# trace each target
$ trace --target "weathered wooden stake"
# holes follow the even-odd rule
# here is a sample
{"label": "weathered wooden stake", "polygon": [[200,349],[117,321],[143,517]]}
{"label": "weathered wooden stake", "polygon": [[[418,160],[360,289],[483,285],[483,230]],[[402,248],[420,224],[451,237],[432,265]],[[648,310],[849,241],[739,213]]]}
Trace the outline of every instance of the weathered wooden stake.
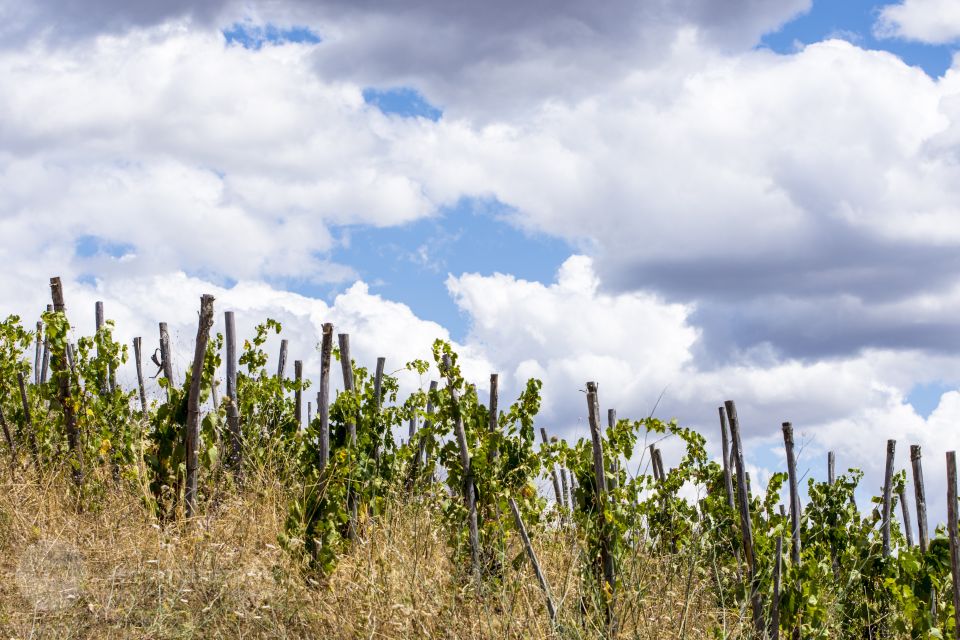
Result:
{"label": "weathered wooden stake", "polygon": [[[115,390],[114,373],[112,364],[110,365],[105,375],[105,378],[100,381],[100,391],[101,395],[105,395],[111,393]],[[105,324],[104,307],[103,301],[95,301],[95,330],[98,335]],[[97,354],[99,357],[99,348],[97,348]]]}
{"label": "weathered wooden stake", "polygon": [[454,429],[460,452],[461,463],[464,475],[463,484],[463,494],[468,514],[469,539],[471,550],[471,562],[475,576],[479,578],[480,572],[479,539],[478,530],[478,520],[475,497],[476,498],[471,459],[465,432],[464,422],[459,407],[459,393],[453,382],[450,372],[452,362],[449,355],[445,355],[443,359],[443,373],[448,379],[448,389],[456,414]]}
{"label": "weathered wooden stake", "polygon": [[12,456],[11,462],[15,465],[16,457],[16,447],[1,407],[0,408],[0,427],[2,427],[3,432]]}
{"label": "weathered wooden stake", "polygon": [[237,363],[235,319],[233,310],[224,312],[226,351],[226,380],[225,399],[227,403],[226,415],[231,447],[229,461],[235,472],[240,472],[242,468],[242,435],[240,427],[240,419],[237,390]]}
{"label": "weathered wooden stake", "polygon": [[[82,470],[83,460],[73,404],[70,398],[70,377],[67,364],[65,351],[59,350],[55,353],[50,353],[51,357],[50,362],[58,383],[58,396],[64,415],[64,422],[68,440],[68,445],[73,461],[73,478],[76,484],[81,485],[83,474]],[[65,314],[66,310],[60,277],[52,277],[50,281],[53,311]]]}
{"label": "weathered wooden stake", "polygon": [[294,360],[294,367],[296,387],[295,396],[295,413],[298,426],[302,427],[302,391],[301,387],[303,375],[303,364],[302,360]]}
{"label": "weathered wooden stake", "polygon": [[891,439],[887,441],[886,466],[883,493],[883,505],[881,529],[882,533],[882,553],[883,557],[889,557],[891,552],[890,543],[890,523],[892,516],[892,485],[894,470],[894,465],[896,441]]}
{"label": "weathered wooden stake", "polygon": [[782,426],[787,462],[790,499],[791,539],[791,561],[795,566],[799,566],[801,550],[800,531],[800,519],[801,515],[795,452],[793,431],[791,423],[785,421]]}
{"label": "weathered wooden stake", "polygon": [[34,384],[39,386],[40,380],[43,337],[43,322],[39,320],[36,324],[36,340],[34,366]]}
{"label": "weathered wooden stake", "polygon": [[[43,348],[41,370],[40,381],[41,385],[47,383],[50,360],[50,351],[49,338],[45,332],[43,340]],[[46,306],[47,312],[53,312],[53,305],[51,304]]]}
{"label": "weathered wooden stake", "polygon": [[[610,470],[610,476],[608,484],[608,489],[611,491],[617,491],[619,480],[619,459],[615,457],[611,461]],[[616,410],[611,408],[612,409],[608,409],[608,427],[613,428],[617,422],[617,417]]]}
{"label": "weathered wooden stake", "polygon": [[906,498],[906,491],[902,488],[898,490],[898,499],[900,503],[903,520],[904,532],[907,546],[911,548],[914,544],[912,529],[912,521],[909,514],[909,510]]}
{"label": "weathered wooden stake", "polygon": [[[600,525],[600,560],[603,577],[610,594],[614,593],[615,583],[615,568],[608,528],[605,518],[607,495],[607,488],[598,397],[597,382],[589,381],[586,385],[587,389],[588,419],[591,433],[596,491],[595,496],[597,515]],[[606,612],[608,625],[615,626],[612,613],[607,607]]]}
{"label": "weathered wooden stake", "polygon": [[[496,373],[490,373],[490,388],[488,414],[488,425],[491,433],[497,432],[499,428],[498,389],[499,375]],[[495,446],[490,449],[489,455],[491,460],[496,459],[499,453]]]}
{"label": "weathered wooden stake", "polygon": [[159,326],[161,363],[165,379],[167,380],[167,399],[170,400],[170,390],[174,385],[172,362],[172,357],[170,345],[170,340],[167,323],[160,321]]}
{"label": "weathered wooden stake", "polygon": [[921,553],[926,553],[929,541],[925,492],[921,458],[921,447],[918,445],[911,445],[910,449],[913,474],[913,481],[915,493],[915,498],[917,514],[918,536]]}
{"label": "weathered wooden stake", "polygon": [[828,484],[832,486],[835,482],[835,453],[832,451],[828,451],[828,460],[827,464],[828,468]]}
{"label": "weathered wooden stake", "polygon": [[214,296],[205,293],[201,298],[200,316],[196,341],[194,358],[192,367],[187,409],[187,420],[185,434],[186,480],[185,495],[185,513],[187,518],[191,518],[196,512],[197,474],[199,463],[198,455],[200,412],[199,404],[204,361],[210,330],[213,324]]}
{"label": "weathered wooden stake", "polygon": [[[559,475],[555,463],[551,468],[551,472],[552,482],[554,490],[556,503],[559,509],[562,498],[562,494],[560,486]],[[549,439],[545,428],[541,426],[540,431],[544,447],[549,447]]]}
{"label": "weathered wooden stake", "polygon": [[141,410],[144,418],[147,418],[147,407],[143,374],[142,367],[142,337],[134,337],[133,342],[135,361],[135,365],[138,383],[138,388]]}
{"label": "weathered wooden stake", "polygon": [[307,425],[312,424],[313,415],[312,414],[312,408],[313,404],[312,401],[308,401],[307,404]]}
{"label": "weathered wooden stake", "polygon": [[775,551],[775,562],[773,570],[773,589],[771,607],[771,616],[769,634],[771,640],[779,640],[780,614],[781,569],[782,563],[782,553],[783,537],[778,535]]}
{"label": "weathered wooden stake", "polygon": [[[338,338],[341,367],[345,392],[354,392],[354,380],[352,368],[352,360],[350,352],[349,334],[339,333]],[[357,535],[358,506],[352,481],[347,489],[347,499],[350,518],[348,530],[350,539],[354,540]],[[348,445],[351,451],[355,450],[357,442],[356,416],[350,416],[347,423]]]}
{"label": "weathered wooden stake", "polygon": [[511,496],[508,501],[513,514],[516,526],[519,533],[528,557],[534,570],[537,579],[545,595],[547,609],[552,623],[556,624],[556,611],[549,586],[530,541],[526,528],[523,522],[517,504]]}
{"label": "weathered wooden stake", "polygon": [[18,372],[18,382],[22,407],[24,414],[24,430],[27,435],[29,443],[35,464],[38,462],[38,447],[36,439],[36,433],[32,423],[32,418],[30,410],[25,381],[22,372]]}
{"label": "weathered wooden stake", "polygon": [[330,371],[332,352],[332,345],[333,325],[325,322],[322,326],[321,360],[320,384],[317,399],[317,411],[320,423],[319,443],[320,453],[320,470],[324,469],[328,463],[330,452],[329,409],[330,379]]}
{"label": "weathered wooden stake", "polygon": [[568,472],[566,468],[561,467],[560,471],[562,491],[563,503],[564,508],[570,509],[570,490],[568,476]]}
{"label": "weathered wooden stake", "polygon": [[[419,473],[419,468],[421,464],[427,467],[427,438],[421,437],[419,445],[419,450],[414,462],[413,475],[414,480]],[[424,423],[424,429],[429,428],[432,424],[432,416],[434,412],[434,407],[432,398],[438,387],[438,381],[431,381],[429,387],[426,410],[427,416]]]}
{"label": "weathered wooden stake", "polygon": [[747,562],[749,590],[752,609],[755,634],[758,638],[762,638],[764,631],[763,606],[761,597],[758,591],[756,567],[749,496],[739,424],[735,403],[729,400],[724,402],[728,419],[736,464],[738,501],[741,523],[742,538],[744,550],[744,556]]}
{"label": "weathered wooden stake", "polygon": [[661,482],[664,482],[666,479],[666,473],[665,468],[663,463],[662,452],[659,448],[655,448],[653,452],[654,462]]}
{"label": "weathered wooden stake", "polygon": [[725,408],[722,406],[718,408],[721,427],[721,437],[723,464],[724,480],[728,506],[733,510],[736,510],[732,473],[730,462],[730,449],[728,429],[728,423]]}
{"label": "weathered wooden stake", "polygon": [[952,587],[954,611],[954,639],[960,640],[960,540],[958,540],[958,527],[957,508],[958,504],[956,455],[955,451],[950,451],[946,453],[947,471],[947,501],[948,519],[947,524],[951,562]]}
{"label": "weathered wooden stake", "polygon": [[285,369],[287,360],[288,342],[287,338],[281,340],[278,362],[277,378],[282,381],[285,376]]}

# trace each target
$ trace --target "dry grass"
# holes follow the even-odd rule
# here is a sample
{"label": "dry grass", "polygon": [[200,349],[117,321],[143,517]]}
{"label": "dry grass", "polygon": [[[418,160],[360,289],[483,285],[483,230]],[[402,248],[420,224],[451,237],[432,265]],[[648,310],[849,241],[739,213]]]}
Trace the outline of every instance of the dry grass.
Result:
{"label": "dry grass", "polygon": [[[526,561],[511,563],[519,547],[508,552],[502,581],[476,587],[451,560],[443,532],[426,503],[398,502],[388,516],[367,527],[365,535],[342,560],[324,585],[311,582],[278,543],[288,500],[279,484],[261,479],[239,495],[222,497],[215,513],[206,513],[190,524],[159,525],[143,510],[137,490],[113,487],[81,513],[68,495],[68,481],[58,475],[27,481],[31,474],[23,470],[16,482],[6,479],[0,486],[0,637],[7,638],[499,638],[593,638],[602,635],[597,616],[581,615],[578,546],[567,529],[543,533],[534,540],[560,610],[560,626],[553,629],[545,609],[543,595]],[[688,569],[682,558],[637,557],[624,564],[625,586],[617,596],[621,638],[713,638],[714,630],[738,627],[736,618],[714,607],[709,580]]]}

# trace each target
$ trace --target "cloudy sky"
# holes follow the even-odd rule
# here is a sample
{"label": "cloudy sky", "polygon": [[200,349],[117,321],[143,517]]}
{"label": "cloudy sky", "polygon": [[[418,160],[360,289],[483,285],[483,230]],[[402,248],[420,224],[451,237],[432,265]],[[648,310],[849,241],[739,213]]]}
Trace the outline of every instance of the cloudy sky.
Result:
{"label": "cloudy sky", "polygon": [[93,329],[93,301],[103,299],[121,337],[156,341],[156,321],[169,321],[177,339],[177,368],[188,367],[200,293],[214,293],[219,310],[236,309],[243,333],[268,315],[280,319],[310,378],[317,379],[319,324],[328,320],[350,335],[361,364],[385,354],[390,370],[427,353],[434,337],[453,339],[482,391],[490,371],[500,372],[505,394],[515,394],[527,376],[544,379],[544,425],[570,438],[585,434],[584,381],[598,380],[602,404],[626,416],[657,415],[702,428],[716,446],[718,404],[736,399],[758,477],[782,464],[780,422],[793,421],[802,443],[800,469],[817,478],[825,473],[825,450],[836,449],[839,467],[862,466],[875,492],[888,436],[898,440],[898,467],[908,465],[907,445],[923,444],[933,493],[941,491],[944,450],[960,447],[960,64],[960,4],[950,0],[905,0],[900,3],[819,0],[491,1],[486,2],[329,0],[36,1],[0,0],[0,311],[34,319],[47,301],[49,276],[63,276],[69,311],[79,332]]}

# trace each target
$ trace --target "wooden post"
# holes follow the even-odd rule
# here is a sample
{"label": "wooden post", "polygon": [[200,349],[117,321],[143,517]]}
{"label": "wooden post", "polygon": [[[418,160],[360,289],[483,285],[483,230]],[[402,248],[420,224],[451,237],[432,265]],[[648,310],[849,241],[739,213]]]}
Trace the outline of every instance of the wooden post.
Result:
{"label": "wooden post", "polygon": [[[595,499],[597,511],[596,515],[600,523],[600,544],[601,552],[600,559],[603,578],[610,593],[613,593],[615,585],[615,574],[614,559],[609,536],[609,529],[605,521],[605,516],[607,496],[607,489],[598,397],[597,382],[589,381],[586,385],[587,389],[588,419],[591,433],[596,487]],[[612,612],[607,608],[606,612],[608,625],[614,626]]]}
{"label": "wooden post", "polygon": [[882,533],[882,553],[883,557],[889,557],[891,552],[890,545],[890,523],[892,516],[892,485],[894,470],[894,462],[896,441],[891,439],[887,441],[886,465],[883,494],[883,505],[881,529]]}
{"label": "wooden post", "polygon": [[[47,383],[50,360],[49,339],[45,331],[43,342],[43,348],[41,370],[40,381],[41,385]],[[51,304],[46,306],[47,312],[53,312],[53,305]]]}
{"label": "wooden post", "polygon": [[75,374],[76,372],[75,368],[76,362],[75,354],[76,348],[73,343],[68,343],[66,346],[66,351],[67,361],[70,367],[71,373]]}
{"label": "wooden post", "polygon": [[946,453],[947,471],[947,502],[948,518],[947,525],[951,562],[952,587],[955,625],[953,635],[956,640],[960,640],[960,541],[958,541],[957,494],[957,476],[956,455],[955,451],[950,451]]}
{"label": "wooden post", "polygon": [[277,378],[282,381],[285,376],[285,370],[287,358],[288,344],[288,339],[282,339],[281,341],[278,361]]}
{"label": "wooden post", "polygon": [[721,436],[724,478],[727,502],[732,511],[736,509],[732,476],[732,471],[730,468],[730,449],[728,429],[728,423],[725,408],[722,406],[718,408],[721,427]]}
{"label": "wooden post", "polygon": [[560,471],[562,490],[563,504],[564,508],[570,509],[570,490],[568,476],[568,472],[566,468],[561,467]]}
{"label": "wooden post", "polygon": [[[345,392],[354,392],[354,380],[352,368],[352,360],[350,352],[349,334],[339,333],[338,338],[340,353],[340,360]],[[350,515],[348,530],[350,540],[355,540],[356,534],[358,507],[352,480],[348,485],[347,496],[348,508]],[[357,443],[356,416],[349,416],[346,426],[348,435],[348,445],[352,455]]]}
{"label": "wooden post", "polygon": [[661,477],[659,468],[657,465],[657,451],[656,446],[653,442],[649,445],[650,459],[650,466],[656,483],[662,482],[663,478]]}
{"label": "wooden post", "polygon": [[459,393],[450,374],[452,363],[450,356],[446,354],[443,359],[443,375],[447,377],[448,389],[454,408],[456,418],[454,428],[460,452],[461,463],[463,471],[463,494],[468,514],[469,539],[471,550],[471,560],[473,571],[477,578],[480,574],[480,567],[478,521],[475,498],[475,488],[472,470],[471,458],[466,437],[464,424],[459,405]]}
{"label": "wooden post", "polygon": [[914,544],[912,530],[912,524],[906,499],[906,491],[902,488],[898,490],[898,497],[901,507],[906,543],[908,547],[912,547]]}
{"label": "wooden post", "polygon": [[211,382],[211,401],[214,413],[218,413],[219,409],[220,402],[219,397],[219,389],[220,379],[214,378]]}
{"label": "wooden post", "polygon": [[653,452],[654,460],[661,483],[666,480],[666,473],[662,457],[662,453],[659,448],[655,448]]}
{"label": "wooden post", "polygon": [[408,421],[408,442],[412,442],[416,434],[417,430],[417,421],[416,416],[411,416]]}
{"label": "wooden post", "polygon": [[[438,387],[438,381],[431,381],[429,387],[426,411],[427,416],[424,423],[424,428],[429,428],[432,424],[432,416],[434,412],[434,408],[432,398]],[[419,445],[419,451],[415,461],[414,472],[414,479],[418,472],[420,464],[427,465],[427,438],[421,437]]]}
{"label": "wooden post", "polygon": [[763,606],[758,589],[750,504],[739,424],[735,403],[729,400],[724,402],[728,419],[736,464],[738,501],[741,521],[741,526],[744,554],[747,563],[749,590],[752,609],[755,634],[760,639],[764,633]]}
{"label": "wooden post", "polygon": [[226,371],[226,387],[225,392],[227,404],[226,414],[228,429],[230,436],[230,454],[229,458],[230,466],[237,472],[242,471],[242,435],[240,425],[240,419],[237,386],[237,364],[235,318],[233,311],[225,311],[224,316],[225,325]]}
{"label": "wooden post", "polygon": [[34,384],[39,386],[40,380],[43,337],[43,322],[39,320],[36,324],[36,340],[34,366]]}
{"label": "wooden post", "polygon": [[779,535],[776,542],[775,557],[775,563],[773,569],[773,588],[771,608],[771,616],[769,634],[770,640],[779,640],[780,614],[781,569],[782,563],[782,551],[783,537]]}
{"label": "wooden post", "polygon": [[[499,431],[498,387],[499,377],[498,373],[490,373],[490,389],[488,413],[489,429],[491,433]],[[490,451],[490,455],[491,459],[495,459],[498,455],[497,447],[493,447]]]}
{"label": "wooden post", "polygon": [[547,609],[552,623],[556,624],[556,611],[549,586],[530,541],[527,531],[523,522],[517,504],[511,496],[508,501],[513,514],[516,526],[519,533],[528,557],[534,570],[537,579],[545,595]]}
{"label": "wooden post", "polygon": [[18,382],[22,407],[24,414],[24,428],[27,435],[35,465],[38,461],[38,447],[36,437],[36,432],[33,426],[24,377],[22,372],[18,372]]}
{"label": "wooden post", "polygon": [[[50,362],[58,384],[58,396],[64,415],[64,421],[70,452],[74,459],[73,478],[78,486],[82,480],[82,469],[83,461],[73,404],[71,400],[70,375],[67,364],[65,350],[50,351],[51,358]],[[65,314],[66,310],[60,277],[52,277],[50,281],[53,311]],[[51,350],[53,345],[49,345]]]}
{"label": "wooden post", "polygon": [[782,426],[787,462],[790,499],[791,539],[791,561],[795,566],[799,566],[801,550],[800,529],[800,504],[793,431],[791,423],[785,421]]}
{"label": "wooden post", "polygon": [[303,364],[302,360],[294,360],[294,367],[296,387],[295,396],[295,412],[298,428],[302,426],[302,391],[301,386],[302,382]]}
{"label": "wooden post", "polygon": [[832,486],[835,482],[835,453],[832,451],[828,451],[828,484]]}
{"label": "wooden post", "polygon": [[323,323],[322,328],[321,357],[320,385],[317,397],[317,411],[320,423],[319,427],[320,469],[323,470],[328,464],[330,452],[329,410],[330,374],[333,326],[331,323]]}
{"label": "wooden post", "polygon": [[921,553],[926,553],[929,541],[924,481],[923,476],[921,457],[921,447],[918,445],[911,445],[910,449],[914,483],[916,507],[917,511],[918,536]]}
{"label": "wooden post", "polygon": [[[112,364],[110,365],[105,375],[105,379],[100,381],[100,389],[101,395],[105,395],[111,393],[115,390],[114,373]],[[105,324],[104,307],[103,301],[95,301],[95,326],[96,332],[98,335]],[[99,357],[99,348],[97,348],[97,354]]]}
{"label": "wooden post", "polygon": [[307,404],[307,423],[308,425],[312,424],[313,415],[312,414],[312,401],[308,401]]}
{"label": "wooden post", "polygon": [[[608,484],[609,491],[616,491],[619,483],[619,458],[616,457],[611,460],[610,470],[610,478]],[[608,409],[608,428],[613,428],[617,422],[617,417],[616,410],[611,408],[612,409]]]}
{"label": "wooden post", "polygon": [[166,322],[159,322],[161,363],[163,370],[165,379],[167,380],[167,399],[170,400],[170,390],[174,385],[172,363],[172,357],[170,345],[170,339],[167,324]]}
{"label": "wooden post", "polygon": [[377,442],[374,451],[374,459],[378,464],[381,454],[380,432],[382,427],[380,418],[381,414],[382,396],[382,386],[385,364],[385,357],[378,357],[377,359],[374,380],[375,411],[374,428],[377,435]]}
{"label": "wooden post", "polygon": [[185,436],[186,478],[185,499],[185,512],[188,519],[196,513],[196,504],[200,410],[199,406],[204,362],[210,330],[213,324],[214,297],[208,293],[201,296],[200,316],[194,354],[188,400]]}
{"label": "wooden post", "polygon": [[135,361],[135,365],[138,383],[138,388],[141,410],[144,418],[147,418],[147,407],[143,374],[142,369],[142,337],[134,337],[133,342]]}

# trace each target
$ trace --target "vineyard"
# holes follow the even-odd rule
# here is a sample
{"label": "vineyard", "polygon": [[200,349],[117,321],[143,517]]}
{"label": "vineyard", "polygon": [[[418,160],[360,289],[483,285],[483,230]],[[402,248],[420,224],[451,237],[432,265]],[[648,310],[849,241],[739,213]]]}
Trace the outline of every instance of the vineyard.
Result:
{"label": "vineyard", "polygon": [[[597,382],[586,382],[583,410],[591,435],[571,443],[537,425],[541,384],[532,378],[513,402],[499,398],[497,374],[490,374],[488,398],[463,376],[452,346],[437,340],[431,353],[398,369],[420,380],[419,389],[405,397],[382,357],[368,368],[350,358],[351,337],[324,323],[319,339],[320,371],[306,371],[299,359],[288,373],[287,342],[272,357],[264,347],[283,327],[268,318],[244,339],[236,335],[233,312],[224,312],[224,334],[213,333],[215,299],[202,296],[192,364],[182,380],[174,377],[167,324],[159,323],[159,338],[119,344],[101,303],[96,305],[96,334],[78,337],[72,329],[60,281],[52,278],[51,304],[34,327],[11,315],[0,324],[0,633],[5,637],[85,637],[804,638],[960,638],[960,588],[955,455],[946,453],[949,527],[928,528],[920,448],[910,447],[911,472],[894,468],[896,441],[887,441],[884,489],[865,509],[853,498],[862,474],[855,469],[836,475],[834,454],[824,461],[825,480],[809,478],[802,500],[791,424],[782,423],[787,471],[774,474],[763,491],[751,491],[735,403],[726,400],[717,412],[721,459],[708,458],[705,435],[654,417],[634,419],[603,410]],[[156,364],[161,395],[148,401],[144,384],[149,358]],[[660,448],[667,439],[683,443],[683,454],[673,467],[666,464]],[[123,389],[116,373],[129,362],[136,368],[137,388]],[[311,375],[320,381],[317,397],[305,398]],[[332,378],[344,389],[331,398]]]}

